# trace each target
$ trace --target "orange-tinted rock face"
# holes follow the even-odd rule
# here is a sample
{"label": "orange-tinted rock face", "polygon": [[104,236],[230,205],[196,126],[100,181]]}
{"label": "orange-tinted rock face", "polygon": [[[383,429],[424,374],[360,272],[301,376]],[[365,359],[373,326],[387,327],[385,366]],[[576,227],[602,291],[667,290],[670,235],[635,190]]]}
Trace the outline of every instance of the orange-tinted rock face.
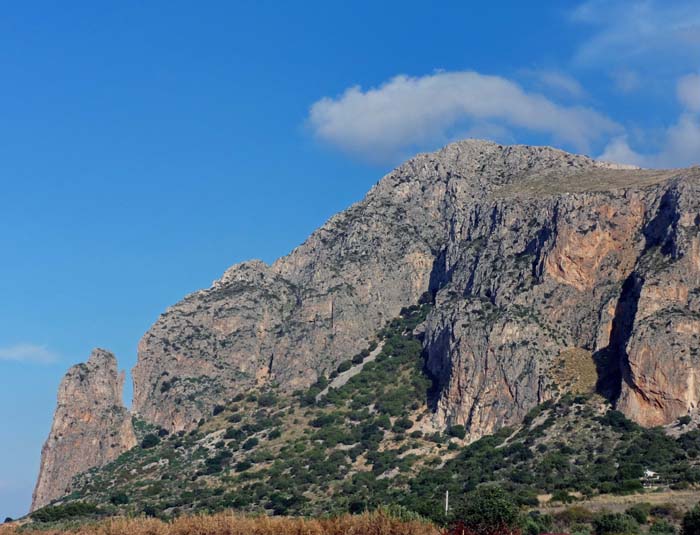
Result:
{"label": "orange-tinted rock face", "polygon": [[42,450],[41,467],[33,497],[32,510],[39,508],[64,495],[69,491],[72,477],[90,468],[104,464],[115,459],[122,453],[136,445],[136,439],[129,414],[122,403],[123,374],[118,374],[116,358],[110,353],[100,349],[95,349],[86,364],[78,364],[69,370],[60,385],[57,406],[51,430]]}
{"label": "orange-tinted rock face", "polygon": [[623,363],[623,381],[618,407],[641,424],[648,426],[666,424],[698,407],[700,392],[697,375],[700,370],[700,319],[698,304],[700,289],[700,267],[697,262],[698,216],[698,191],[695,183],[683,182],[667,193],[660,203],[658,212],[647,233],[647,247],[636,266],[640,286],[633,319],[625,349],[626,357]]}

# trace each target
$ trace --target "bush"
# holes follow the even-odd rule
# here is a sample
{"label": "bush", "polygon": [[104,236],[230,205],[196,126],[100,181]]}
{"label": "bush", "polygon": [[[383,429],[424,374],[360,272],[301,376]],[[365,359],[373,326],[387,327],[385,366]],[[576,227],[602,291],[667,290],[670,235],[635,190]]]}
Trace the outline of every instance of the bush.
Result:
{"label": "bush", "polygon": [[627,514],[633,518],[640,524],[646,524],[651,510],[651,504],[647,503],[639,503],[630,507],[626,510],[626,514]]}
{"label": "bush", "polygon": [[110,497],[110,502],[114,505],[125,505],[129,503],[129,499],[128,495],[122,492],[121,493],[115,494]]}
{"label": "bush", "polygon": [[401,432],[409,429],[413,426],[413,422],[411,419],[404,417],[405,418],[400,418],[395,421],[393,428],[393,432]]}
{"label": "bush", "polygon": [[685,514],[682,520],[681,529],[682,535],[700,535],[700,505],[696,505],[696,506]]}
{"label": "bush", "polygon": [[229,439],[241,440],[245,438],[245,434],[242,430],[232,427],[228,427],[223,437],[224,439],[231,440]]}
{"label": "bush", "polygon": [[141,449],[148,449],[157,446],[160,442],[160,438],[156,435],[151,433],[146,435],[143,439],[141,443]]}
{"label": "bush", "polygon": [[258,405],[262,407],[269,407],[275,405],[277,402],[277,397],[273,392],[268,392],[261,395],[258,399]]}
{"label": "bush", "polygon": [[258,445],[259,441],[257,438],[254,437],[247,440],[247,441],[243,443],[242,448],[245,450],[250,450],[254,448],[254,447]]}
{"label": "bush", "polygon": [[502,533],[509,532],[517,528],[519,521],[519,510],[509,494],[499,487],[489,485],[480,487],[465,496],[464,500],[457,508],[454,515],[456,521],[456,525],[465,527],[469,531],[477,535],[491,535],[495,533]]}
{"label": "bush", "polygon": [[633,517],[625,514],[615,513],[604,513],[593,519],[593,527],[596,535],[634,535],[639,533],[639,526]]}
{"label": "bush", "polygon": [[14,521],[13,518],[9,517],[6,517],[4,521],[4,523],[10,523]]}
{"label": "bush", "polygon": [[649,531],[650,534],[659,535],[676,535],[676,528],[667,521],[662,519],[656,521],[650,526]]}
{"label": "bush", "polygon": [[221,413],[225,410],[225,407],[222,405],[215,405],[212,412],[213,416],[215,416]]}
{"label": "bush", "polygon": [[571,496],[567,491],[563,490],[556,490],[552,495],[552,501],[557,501],[566,504],[571,503],[575,500],[574,496]]}
{"label": "bush", "polygon": [[245,461],[241,461],[236,464],[235,468],[237,472],[243,472],[251,468],[252,467],[252,463],[250,461],[244,460]]}
{"label": "bush", "polygon": [[462,425],[456,425],[449,428],[448,433],[450,436],[455,437],[460,439],[464,439],[466,435],[466,430],[464,426]]}
{"label": "bush", "polygon": [[553,521],[550,515],[544,515],[535,510],[526,515],[523,524],[523,533],[526,535],[537,535],[544,533],[551,532],[553,527]]}
{"label": "bush", "polygon": [[74,502],[63,505],[45,507],[36,511],[31,514],[32,519],[39,522],[53,522],[78,517],[98,514],[102,511],[94,504],[83,502]]}
{"label": "bush", "polygon": [[337,370],[338,373],[342,373],[349,370],[352,366],[352,362],[350,361],[343,361],[338,365]]}

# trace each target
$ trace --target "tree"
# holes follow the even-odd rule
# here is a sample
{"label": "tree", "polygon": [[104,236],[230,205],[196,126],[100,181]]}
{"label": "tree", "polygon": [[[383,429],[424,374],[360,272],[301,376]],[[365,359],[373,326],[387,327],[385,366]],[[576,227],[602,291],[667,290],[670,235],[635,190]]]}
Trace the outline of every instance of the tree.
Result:
{"label": "tree", "polygon": [[129,503],[129,499],[128,495],[123,492],[117,494],[115,494],[110,497],[110,502],[114,505],[124,505]]}
{"label": "tree", "polygon": [[457,508],[454,515],[456,521],[453,527],[454,533],[459,533],[459,530],[476,535],[493,535],[519,532],[519,509],[509,494],[499,487],[489,485],[479,487],[474,491],[467,494],[462,502]]}
{"label": "tree", "polygon": [[148,449],[154,447],[160,443],[160,439],[157,435],[153,434],[147,434],[143,439],[141,443],[141,449]]}
{"label": "tree", "polygon": [[4,523],[10,523],[14,521],[11,517],[6,517],[4,521]]}
{"label": "tree", "polygon": [[646,524],[651,510],[651,503],[642,502],[644,503],[639,503],[632,506],[627,509],[626,513],[631,516],[640,524]]}
{"label": "tree", "polygon": [[596,535],[633,535],[639,533],[639,526],[635,519],[626,514],[614,513],[604,513],[593,519],[593,526]]}
{"label": "tree", "polygon": [[254,447],[258,445],[259,441],[257,438],[253,437],[244,442],[242,446],[244,450],[250,450],[254,448]]}
{"label": "tree", "polygon": [[464,439],[466,435],[466,430],[464,426],[462,425],[457,425],[450,427],[448,430],[448,434],[453,437],[459,438],[460,439]]}
{"label": "tree", "polygon": [[700,535],[700,505],[696,505],[694,508],[687,512],[683,518],[681,528],[682,535]]}

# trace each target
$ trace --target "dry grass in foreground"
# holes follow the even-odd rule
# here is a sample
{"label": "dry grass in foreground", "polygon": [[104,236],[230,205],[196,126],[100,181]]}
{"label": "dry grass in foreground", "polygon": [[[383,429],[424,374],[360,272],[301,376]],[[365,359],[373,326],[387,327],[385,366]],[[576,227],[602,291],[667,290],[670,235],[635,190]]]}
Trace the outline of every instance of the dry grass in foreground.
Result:
{"label": "dry grass in foreground", "polygon": [[[209,516],[191,516],[181,517],[171,522],[148,518],[116,518],[74,528],[65,531],[57,530],[41,531],[41,535],[63,534],[68,533],[79,535],[440,535],[439,529],[431,523],[416,521],[401,521],[381,513],[369,513],[361,515],[348,515],[325,519],[309,519],[285,517],[247,517],[222,513]],[[23,532],[11,525],[0,526],[0,535],[18,535]]]}

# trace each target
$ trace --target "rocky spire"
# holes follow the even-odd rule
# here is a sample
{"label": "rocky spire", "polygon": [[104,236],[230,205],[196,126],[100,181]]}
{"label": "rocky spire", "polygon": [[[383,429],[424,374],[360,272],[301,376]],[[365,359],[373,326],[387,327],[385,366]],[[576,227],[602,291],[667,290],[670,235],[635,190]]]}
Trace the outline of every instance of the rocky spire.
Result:
{"label": "rocky spire", "polygon": [[136,440],[130,416],[122,401],[124,373],[118,373],[116,357],[104,349],[94,349],[86,363],[78,364],[70,368],[60,384],[56,409],[50,433],[42,449],[41,467],[32,502],[32,511],[44,506],[65,494],[74,475],[93,467],[107,463],[135,445]]}

